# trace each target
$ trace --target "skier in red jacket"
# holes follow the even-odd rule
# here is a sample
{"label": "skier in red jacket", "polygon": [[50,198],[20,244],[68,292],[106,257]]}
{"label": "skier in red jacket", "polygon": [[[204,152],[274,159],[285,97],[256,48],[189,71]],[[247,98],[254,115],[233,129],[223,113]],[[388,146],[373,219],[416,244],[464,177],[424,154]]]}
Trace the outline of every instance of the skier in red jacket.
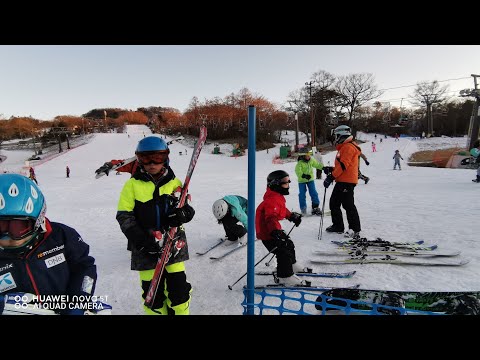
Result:
{"label": "skier in red jacket", "polygon": [[303,285],[302,281],[294,274],[294,270],[299,271],[303,270],[296,262],[295,248],[294,244],[290,238],[281,228],[280,220],[287,219],[292,222],[298,227],[300,225],[302,215],[298,213],[289,211],[285,205],[286,201],[284,195],[289,195],[289,187],[290,181],[289,174],[282,170],[278,170],[269,174],[267,178],[267,189],[262,201],[256,210],[255,224],[257,236],[268,250],[275,254],[277,259],[277,275],[280,279],[280,283],[287,285]]}

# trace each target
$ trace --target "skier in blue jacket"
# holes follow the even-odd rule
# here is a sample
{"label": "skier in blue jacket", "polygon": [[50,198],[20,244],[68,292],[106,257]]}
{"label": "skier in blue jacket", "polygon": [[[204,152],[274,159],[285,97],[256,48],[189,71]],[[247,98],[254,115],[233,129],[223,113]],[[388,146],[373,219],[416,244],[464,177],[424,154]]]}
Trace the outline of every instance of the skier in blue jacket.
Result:
{"label": "skier in blue jacket", "polygon": [[24,292],[39,296],[56,295],[65,295],[66,304],[50,304],[56,312],[69,315],[84,314],[89,307],[84,304],[94,293],[97,277],[95,259],[89,255],[89,247],[75,229],[60,223],[51,222],[45,217],[46,209],[45,198],[37,185],[31,180],[19,174],[0,174],[0,295]]}
{"label": "skier in blue jacket", "polygon": [[223,225],[226,235],[226,239],[229,240],[228,245],[238,241],[242,245],[246,240],[246,236],[248,228],[247,224],[248,220],[246,212],[247,212],[247,199],[238,195],[227,195],[213,203],[212,210],[214,215],[218,221],[218,223]]}

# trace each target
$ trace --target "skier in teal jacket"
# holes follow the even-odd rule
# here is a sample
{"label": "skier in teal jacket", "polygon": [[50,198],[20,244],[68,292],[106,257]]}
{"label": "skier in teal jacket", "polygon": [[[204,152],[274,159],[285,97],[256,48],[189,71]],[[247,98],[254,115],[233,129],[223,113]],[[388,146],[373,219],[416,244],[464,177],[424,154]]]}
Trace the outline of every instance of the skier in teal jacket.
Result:
{"label": "skier in teal jacket", "polygon": [[[242,245],[246,240],[246,236],[248,228],[247,208],[247,199],[238,195],[227,195],[222,198],[215,201],[212,207],[212,211],[218,222],[218,223],[223,225],[226,235],[226,239],[230,241],[230,245],[237,241]],[[242,224],[238,224],[239,221]]]}

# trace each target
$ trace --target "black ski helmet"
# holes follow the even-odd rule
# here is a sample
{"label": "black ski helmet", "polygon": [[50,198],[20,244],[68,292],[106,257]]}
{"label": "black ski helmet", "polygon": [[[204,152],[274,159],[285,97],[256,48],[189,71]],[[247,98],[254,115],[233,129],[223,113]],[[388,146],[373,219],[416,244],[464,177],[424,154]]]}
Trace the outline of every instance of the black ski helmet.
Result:
{"label": "black ski helmet", "polygon": [[267,186],[270,187],[276,185],[280,185],[281,179],[286,178],[284,177],[289,177],[289,175],[286,171],[282,170],[277,170],[270,173],[267,178]]}
{"label": "black ski helmet", "polygon": [[286,188],[282,187],[281,180],[286,177],[289,177],[289,175],[286,171],[282,170],[277,170],[270,173],[267,178],[267,187],[271,189],[271,190],[279,193],[283,195],[288,195],[289,193],[289,188]]}

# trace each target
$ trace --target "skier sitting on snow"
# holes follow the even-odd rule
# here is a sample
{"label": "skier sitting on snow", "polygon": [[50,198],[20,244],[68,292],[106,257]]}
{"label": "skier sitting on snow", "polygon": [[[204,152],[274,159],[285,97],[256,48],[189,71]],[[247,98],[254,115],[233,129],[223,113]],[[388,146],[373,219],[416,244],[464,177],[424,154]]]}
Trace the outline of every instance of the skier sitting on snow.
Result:
{"label": "skier sitting on snow", "polygon": [[[88,297],[94,294],[97,276],[95,260],[89,253],[89,247],[82,239],[76,230],[61,223],[51,222],[45,217],[46,209],[46,202],[43,194],[33,181],[19,174],[0,174],[0,293],[5,294],[22,292],[37,295],[64,295],[66,303],[58,303],[44,302],[44,305],[51,305],[53,311],[68,315],[83,315],[86,309],[92,308],[86,303],[76,301],[78,297]],[[66,305],[64,310],[61,305]]]}
{"label": "skier sitting on snow", "polygon": [[[248,218],[247,217],[247,199],[238,195],[227,195],[220,199],[215,201],[212,207],[213,214],[218,221],[218,223],[223,225],[226,235],[226,239],[229,240],[226,244],[228,245],[233,244],[238,240],[238,244],[244,244],[246,240]],[[238,224],[239,221],[242,224]]]}

